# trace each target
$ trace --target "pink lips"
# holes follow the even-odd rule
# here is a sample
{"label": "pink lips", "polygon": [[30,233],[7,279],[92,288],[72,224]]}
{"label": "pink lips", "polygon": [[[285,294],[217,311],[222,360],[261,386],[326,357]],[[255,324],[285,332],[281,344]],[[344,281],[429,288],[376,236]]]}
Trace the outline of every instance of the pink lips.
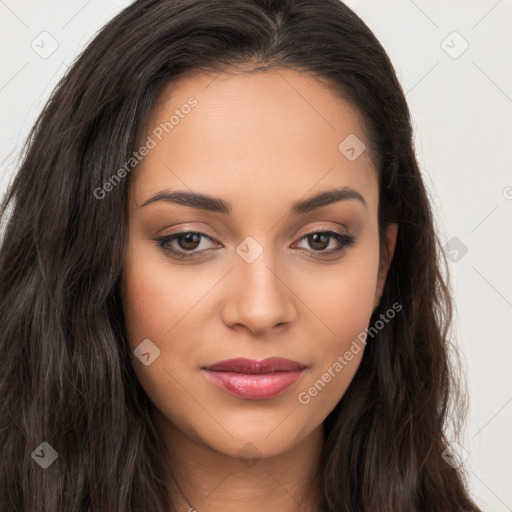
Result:
{"label": "pink lips", "polygon": [[264,399],[276,396],[295,383],[301,376],[306,366],[298,362],[283,358],[273,357],[258,361],[242,358],[232,359],[221,361],[203,368],[206,376],[214,385],[234,396],[249,399]]}

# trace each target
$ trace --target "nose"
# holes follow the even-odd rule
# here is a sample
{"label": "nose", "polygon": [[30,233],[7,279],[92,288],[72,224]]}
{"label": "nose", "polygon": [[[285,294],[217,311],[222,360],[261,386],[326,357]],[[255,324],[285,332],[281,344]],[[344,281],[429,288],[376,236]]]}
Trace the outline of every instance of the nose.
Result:
{"label": "nose", "polygon": [[231,328],[246,328],[253,334],[259,336],[268,334],[272,329],[292,323],[296,317],[296,310],[293,300],[294,294],[286,283],[285,277],[271,267],[269,258],[264,257],[265,251],[257,260],[251,263],[247,263],[241,260],[237,262],[236,268],[230,273],[227,292],[228,299],[224,304],[222,315],[224,323]]}

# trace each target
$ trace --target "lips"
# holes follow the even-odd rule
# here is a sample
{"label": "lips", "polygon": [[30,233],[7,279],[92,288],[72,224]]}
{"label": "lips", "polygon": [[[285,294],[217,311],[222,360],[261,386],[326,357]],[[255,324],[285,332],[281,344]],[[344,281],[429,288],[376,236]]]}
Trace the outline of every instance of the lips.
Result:
{"label": "lips", "polygon": [[306,368],[306,366],[298,362],[289,359],[277,357],[271,357],[258,362],[254,360],[243,358],[224,360],[205,367],[205,369],[213,371],[223,371],[248,374],[256,374],[273,373],[281,371],[296,371]]}
{"label": "lips", "polygon": [[258,361],[242,358],[223,360],[203,368],[204,373],[208,380],[217,387],[234,396],[247,399],[266,399],[274,397],[282,393],[296,382],[307,367],[303,364],[286,358],[273,357]]}

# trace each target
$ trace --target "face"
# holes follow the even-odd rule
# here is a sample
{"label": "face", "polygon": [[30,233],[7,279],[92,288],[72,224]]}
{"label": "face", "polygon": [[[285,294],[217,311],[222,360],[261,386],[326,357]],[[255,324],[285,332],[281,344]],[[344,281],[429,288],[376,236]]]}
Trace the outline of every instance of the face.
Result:
{"label": "face", "polygon": [[[197,74],[182,78],[162,91],[146,127],[142,161],[129,177],[129,234],[122,280],[122,296],[136,375],[155,407],[155,413],[176,435],[227,456],[236,456],[249,441],[262,457],[273,456],[292,448],[317,430],[348,388],[363,355],[364,343],[356,352],[353,341],[365,330],[382,291],[385,273],[379,272],[378,197],[377,174],[370,161],[363,131],[352,108],[314,78],[295,71],[281,69],[244,75]],[[297,365],[266,367],[233,365],[222,372],[204,369],[221,361],[238,358],[260,361],[272,357],[287,358]],[[397,226],[390,226],[387,242],[393,251]],[[183,194],[165,198],[162,192]],[[309,200],[331,190],[332,194]]]}

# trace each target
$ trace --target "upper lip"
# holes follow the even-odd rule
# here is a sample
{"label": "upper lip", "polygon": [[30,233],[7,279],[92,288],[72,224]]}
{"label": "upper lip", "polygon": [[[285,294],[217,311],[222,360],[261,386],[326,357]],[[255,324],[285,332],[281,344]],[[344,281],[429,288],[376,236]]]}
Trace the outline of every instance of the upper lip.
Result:
{"label": "upper lip", "polygon": [[244,358],[239,358],[224,360],[218,362],[204,367],[204,369],[214,371],[228,371],[237,373],[252,374],[259,374],[272,373],[280,371],[295,371],[304,369],[307,366],[302,363],[285,358],[277,357],[270,357],[260,361]]}

